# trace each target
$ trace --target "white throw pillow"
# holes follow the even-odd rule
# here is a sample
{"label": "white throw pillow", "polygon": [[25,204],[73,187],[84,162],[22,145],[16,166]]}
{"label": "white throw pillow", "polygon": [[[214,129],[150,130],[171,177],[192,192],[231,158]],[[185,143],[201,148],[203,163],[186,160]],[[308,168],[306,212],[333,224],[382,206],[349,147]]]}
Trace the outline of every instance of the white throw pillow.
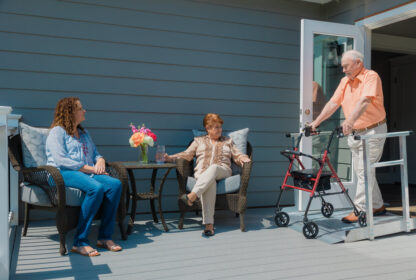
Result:
{"label": "white throw pillow", "polygon": [[249,129],[250,128],[246,128],[239,130],[228,133],[227,135],[232,138],[233,141],[236,146],[239,150],[241,152],[244,154],[247,154],[247,140]]}
{"label": "white throw pillow", "polygon": [[47,160],[45,146],[47,137],[49,133],[49,128],[39,128],[30,126],[24,123],[20,123],[20,133],[22,141],[22,150],[23,162],[26,167],[34,167],[44,165],[46,165]]}

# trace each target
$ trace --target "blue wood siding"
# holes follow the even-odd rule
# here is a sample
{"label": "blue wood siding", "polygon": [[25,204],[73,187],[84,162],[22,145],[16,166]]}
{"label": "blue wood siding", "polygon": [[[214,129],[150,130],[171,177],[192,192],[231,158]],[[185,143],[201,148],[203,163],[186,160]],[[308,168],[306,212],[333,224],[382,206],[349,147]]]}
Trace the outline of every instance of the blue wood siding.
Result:
{"label": "blue wood siding", "polygon": [[[254,145],[254,165],[249,188],[249,206],[273,205],[287,164],[278,152],[290,143],[284,136],[284,132],[296,130],[298,126],[299,94],[300,19],[304,17],[316,19],[321,16],[321,6],[306,3],[287,1],[171,1],[152,0],[132,1],[89,0],[67,1],[43,0],[2,0],[0,6],[0,104],[14,107],[14,113],[22,114],[24,122],[36,126],[49,126],[53,117],[54,107],[59,98],[78,95],[87,111],[85,126],[90,132],[101,153],[110,161],[134,160],[138,159],[138,150],[128,147],[130,121],[136,124],[144,123],[159,136],[158,144],[166,144],[168,154],[182,151],[192,138],[191,128],[202,128],[202,118],[206,112],[217,112],[225,119],[224,130],[228,131],[250,127],[249,141]],[[164,210],[176,210],[177,183],[173,171],[165,187]],[[136,178],[141,190],[147,189],[150,172],[136,172]],[[148,211],[148,203],[140,203],[138,211]],[[293,196],[288,195],[285,203],[293,203]]]}

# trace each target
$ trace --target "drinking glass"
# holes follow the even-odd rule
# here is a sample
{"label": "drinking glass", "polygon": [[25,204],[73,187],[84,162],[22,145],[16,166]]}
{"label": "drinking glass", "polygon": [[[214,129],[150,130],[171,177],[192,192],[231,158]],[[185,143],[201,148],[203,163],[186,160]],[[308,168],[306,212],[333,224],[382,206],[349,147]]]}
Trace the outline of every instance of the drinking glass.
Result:
{"label": "drinking glass", "polygon": [[156,158],[156,163],[164,163],[165,146],[166,145],[157,145],[156,149],[156,153],[155,160]]}

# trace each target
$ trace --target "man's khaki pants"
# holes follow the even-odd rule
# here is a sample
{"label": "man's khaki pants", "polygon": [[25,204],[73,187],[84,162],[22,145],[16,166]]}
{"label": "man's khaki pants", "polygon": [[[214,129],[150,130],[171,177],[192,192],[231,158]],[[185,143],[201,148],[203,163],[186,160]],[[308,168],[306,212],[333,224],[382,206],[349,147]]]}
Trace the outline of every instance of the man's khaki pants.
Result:
{"label": "man's khaki pants", "polygon": [[203,224],[214,224],[214,217],[216,198],[216,181],[231,176],[231,169],[215,164],[210,166],[201,174],[195,179],[197,180],[192,192],[196,193],[201,200],[202,208]]}
{"label": "man's khaki pants", "polygon": [[[364,211],[366,210],[365,184],[364,177],[363,147],[362,140],[354,140],[354,136],[348,136],[348,145],[352,153],[352,157],[354,170],[357,177],[357,188],[354,203],[359,210]],[[369,154],[368,153],[367,159],[372,163],[378,162],[382,156],[385,138],[376,138],[372,139],[368,139],[367,142]],[[375,169],[373,168],[369,173],[372,179],[372,187],[373,208],[377,209],[383,206],[383,199],[375,175]],[[387,127],[385,123],[375,128],[356,134],[359,135],[370,135],[387,133]]]}

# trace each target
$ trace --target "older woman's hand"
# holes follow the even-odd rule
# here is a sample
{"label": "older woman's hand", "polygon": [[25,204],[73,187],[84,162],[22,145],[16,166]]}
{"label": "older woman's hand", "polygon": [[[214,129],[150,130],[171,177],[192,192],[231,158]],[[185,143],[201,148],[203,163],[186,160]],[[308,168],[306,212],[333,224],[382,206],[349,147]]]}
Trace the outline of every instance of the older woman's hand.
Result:
{"label": "older woman's hand", "polygon": [[243,165],[245,164],[243,163],[247,163],[251,161],[251,159],[247,156],[241,156],[239,160],[240,164]]}
{"label": "older woman's hand", "polygon": [[165,162],[172,162],[176,159],[174,157],[170,156],[166,153],[163,155],[163,158]]}

